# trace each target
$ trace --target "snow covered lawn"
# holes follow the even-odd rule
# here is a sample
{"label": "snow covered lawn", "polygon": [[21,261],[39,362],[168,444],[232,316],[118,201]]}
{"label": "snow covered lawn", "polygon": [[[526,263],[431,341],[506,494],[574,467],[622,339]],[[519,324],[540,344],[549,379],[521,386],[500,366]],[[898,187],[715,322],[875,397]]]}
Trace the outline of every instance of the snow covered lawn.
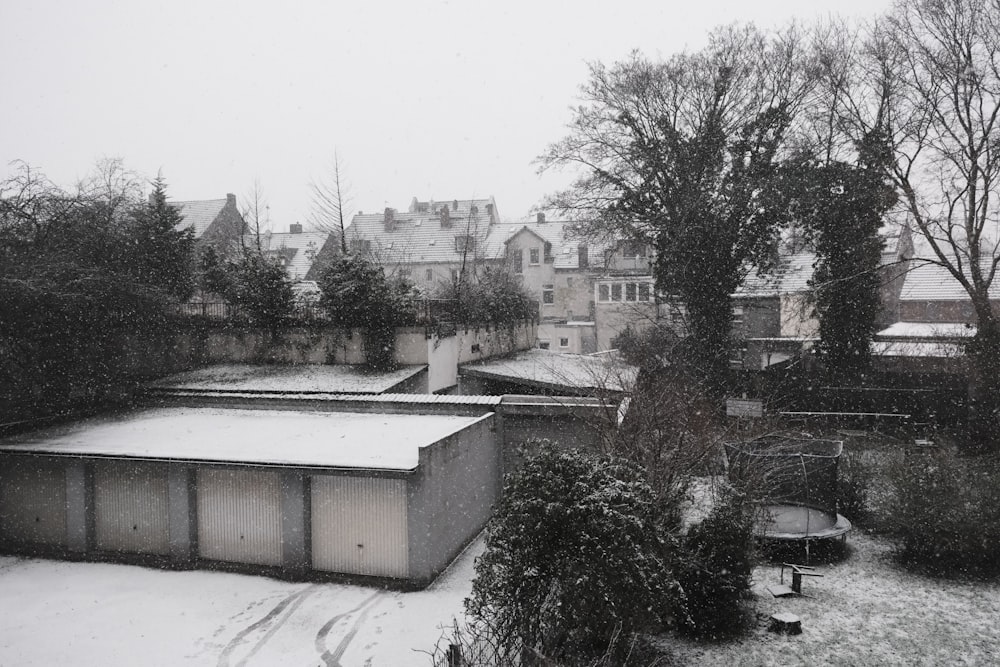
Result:
{"label": "snow covered lawn", "polygon": [[[669,641],[668,645],[680,664],[691,665],[903,665],[994,665],[1000,653],[1000,583],[950,581],[923,577],[903,570],[891,561],[888,542],[856,531],[848,536],[852,554],[840,563],[817,566],[824,578],[809,578],[803,581],[803,591],[813,598],[773,598],[765,586],[779,583],[779,567],[768,565],[756,568],[754,588],[762,617],[755,634],[744,640],[716,645]],[[799,615],[804,633],[798,636],[779,636],[766,631],[767,617],[780,610]]]}
{"label": "snow covered lawn", "polygon": [[462,614],[462,600],[470,593],[474,559],[483,549],[481,538],[472,544],[427,590],[407,593],[353,585],[289,583],[261,577],[202,571],[171,572],[125,565],[0,557],[0,665],[132,666],[137,665],[343,665],[400,667],[431,664],[429,653],[454,617]]}

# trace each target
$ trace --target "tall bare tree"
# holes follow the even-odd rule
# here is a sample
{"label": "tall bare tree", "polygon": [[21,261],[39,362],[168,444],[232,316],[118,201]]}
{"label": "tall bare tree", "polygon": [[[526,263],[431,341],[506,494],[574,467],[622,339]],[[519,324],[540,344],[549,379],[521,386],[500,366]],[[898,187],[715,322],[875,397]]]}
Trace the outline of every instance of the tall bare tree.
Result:
{"label": "tall bare tree", "polygon": [[342,162],[335,148],[332,163],[324,180],[315,181],[310,184],[310,189],[312,193],[312,207],[309,217],[310,224],[322,230],[339,234],[341,253],[347,255],[347,249],[345,217],[351,206],[350,189],[345,177]]}
{"label": "tall bare tree", "polygon": [[844,129],[856,137],[881,129],[888,135],[892,151],[891,177],[908,214],[927,247],[921,258],[944,269],[967,293],[977,318],[977,334],[968,351],[977,371],[980,426],[995,439],[1000,427],[1000,321],[989,300],[1000,262],[1000,208],[996,199],[1000,173],[1000,0],[908,0],[899,2],[885,18],[872,25],[861,48],[856,52],[851,73],[835,85],[840,95],[839,115]]}
{"label": "tall bare tree", "polygon": [[[253,249],[262,254],[264,249],[262,245],[262,236],[265,232],[270,231],[271,222],[270,220],[269,205],[261,183],[259,179],[255,179],[242,204],[240,213],[248,228]],[[241,247],[246,248],[246,241],[245,236],[241,236]]]}

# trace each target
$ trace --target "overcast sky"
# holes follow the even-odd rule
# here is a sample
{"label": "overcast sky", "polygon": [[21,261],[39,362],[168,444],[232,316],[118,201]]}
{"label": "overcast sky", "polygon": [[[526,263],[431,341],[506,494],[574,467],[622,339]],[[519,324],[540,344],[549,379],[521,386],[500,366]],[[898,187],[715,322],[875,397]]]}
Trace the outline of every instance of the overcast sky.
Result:
{"label": "overcast sky", "polygon": [[711,27],[735,21],[752,21],[763,27],[780,27],[794,17],[808,21],[831,12],[860,17],[886,9],[889,0],[788,0],[532,1],[260,2],[66,0],[0,0],[0,175],[7,176],[11,160],[23,159],[61,185],[71,185],[103,157],[121,157],[130,168],[152,177],[161,169],[173,200],[222,198],[229,191],[244,199],[257,179],[269,203],[273,230],[284,231],[290,222],[306,221],[310,206],[309,181],[325,178],[336,146],[351,190],[353,210],[379,211],[388,206],[405,209],[413,196],[438,200],[494,196],[503,219],[525,218],[540,198],[568,182],[570,174],[538,175],[533,159],[563,134],[589,61],[614,62],[636,49],[654,58],[701,47]]}

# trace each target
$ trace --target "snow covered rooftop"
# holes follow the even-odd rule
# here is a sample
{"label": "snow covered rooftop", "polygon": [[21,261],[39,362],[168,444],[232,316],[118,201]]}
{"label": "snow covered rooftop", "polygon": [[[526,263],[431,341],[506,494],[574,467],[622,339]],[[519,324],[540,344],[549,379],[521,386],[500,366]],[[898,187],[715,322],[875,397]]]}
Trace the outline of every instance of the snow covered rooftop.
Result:
{"label": "snow covered rooftop", "polygon": [[562,354],[533,348],[509,358],[497,359],[462,367],[462,373],[512,382],[523,381],[556,389],[560,387],[575,389],[603,389],[613,391],[629,391],[634,384],[639,370],[609,355],[582,355]]}
{"label": "snow covered rooftop", "polygon": [[[900,301],[969,301],[970,297],[959,281],[942,266],[924,261],[916,260],[906,275],[900,294]],[[990,299],[1000,299],[1000,282],[994,281],[989,291]]]}
{"label": "snow covered rooftop", "polygon": [[894,338],[935,339],[950,338],[971,338],[976,334],[977,328],[973,325],[962,323],[934,322],[897,322],[877,333],[877,338],[889,339]]}
{"label": "snow covered rooftop", "polygon": [[483,418],[434,415],[379,414],[200,408],[163,408],[143,410],[112,417],[95,418],[0,440],[0,451],[136,458],[177,459],[194,461],[394,470],[411,470],[417,468],[420,449],[454,433]]}
{"label": "snow covered rooftop", "polygon": [[156,381],[153,386],[157,388],[233,391],[314,392],[380,394],[391,390],[423,370],[426,366],[406,366],[391,372],[374,373],[361,366],[331,365],[267,365],[261,366],[236,364],[213,366],[171,376]]}

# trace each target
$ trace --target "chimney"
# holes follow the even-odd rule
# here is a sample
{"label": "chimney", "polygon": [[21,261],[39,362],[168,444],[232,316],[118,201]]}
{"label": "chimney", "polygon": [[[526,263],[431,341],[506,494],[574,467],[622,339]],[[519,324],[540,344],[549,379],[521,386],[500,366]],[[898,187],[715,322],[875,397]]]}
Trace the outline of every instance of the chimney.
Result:
{"label": "chimney", "polygon": [[385,231],[393,231],[395,227],[395,209],[387,207],[384,210],[384,227]]}
{"label": "chimney", "polygon": [[236,207],[237,204],[236,199],[236,195],[231,193],[227,193],[226,198],[227,196],[227,206]]}
{"label": "chimney", "polygon": [[459,200],[455,199],[452,204],[452,210],[457,212],[458,208],[458,201]]}
{"label": "chimney", "polygon": [[538,212],[536,217],[537,223],[541,224],[546,222],[545,216],[544,212]]}
{"label": "chimney", "polygon": [[449,209],[446,203],[441,209],[440,214],[440,218],[441,228],[450,228],[451,226],[450,214]]}
{"label": "chimney", "polygon": [[303,226],[297,222],[289,225],[289,232],[292,234],[301,234],[303,230]]}
{"label": "chimney", "polygon": [[489,218],[489,221],[492,225],[495,221],[494,203],[490,202],[486,204],[486,211]]}

